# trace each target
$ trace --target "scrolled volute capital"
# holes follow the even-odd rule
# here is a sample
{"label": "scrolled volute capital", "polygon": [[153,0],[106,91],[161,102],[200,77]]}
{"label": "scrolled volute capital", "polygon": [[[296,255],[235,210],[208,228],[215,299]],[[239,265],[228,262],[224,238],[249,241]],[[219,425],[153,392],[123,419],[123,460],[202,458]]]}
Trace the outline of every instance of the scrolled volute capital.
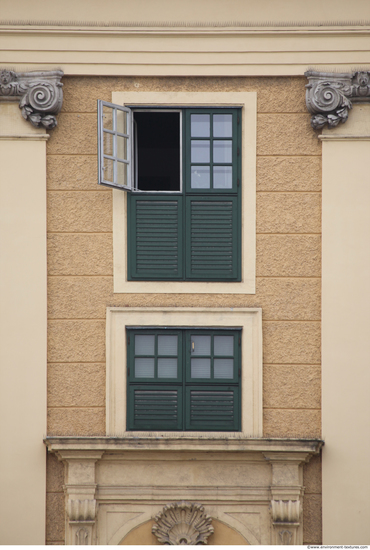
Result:
{"label": "scrolled volute capital", "polygon": [[212,518],[205,513],[204,507],[201,504],[182,501],[181,502],[173,503],[166,505],[160,513],[155,518],[155,523],[152,529],[152,533],[156,536],[160,544],[169,545],[196,545],[207,544],[208,537],[213,534],[214,530],[212,526]]}
{"label": "scrolled volute capital", "polygon": [[64,73],[61,71],[40,71],[20,73],[6,70],[0,70],[0,101],[15,101],[19,100],[19,105],[23,117],[36,127],[44,127],[48,129],[54,128],[57,124],[56,116],[61,110],[63,99],[62,84],[60,81]]}
{"label": "scrolled volute capital", "polygon": [[370,101],[370,72],[366,71],[350,73],[324,73],[313,71],[309,71],[304,74],[308,78],[309,82],[306,86],[306,103],[308,111],[312,114],[311,120],[311,124],[314,129],[320,129],[327,124],[330,129],[341,123],[345,123],[348,118],[350,110],[354,102]]}

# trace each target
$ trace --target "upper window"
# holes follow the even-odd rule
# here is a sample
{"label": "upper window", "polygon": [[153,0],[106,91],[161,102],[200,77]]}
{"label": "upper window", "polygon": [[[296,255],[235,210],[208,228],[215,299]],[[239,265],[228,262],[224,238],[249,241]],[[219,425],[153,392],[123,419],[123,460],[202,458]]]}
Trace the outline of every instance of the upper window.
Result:
{"label": "upper window", "polygon": [[194,329],[133,329],[127,331],[128,404],[127,417],[127,430],[135,430],[236,431],[240,430],[240,351],[241,339],[240,331],[223,329],[214,330]]}
{"label": "upper window", "polygon": [[241,120],[240,109],[234,108],[139,109],[135,110],[99,101],[99,175],[101,184],[131,191],[128,198],[127,215],[127,280],[239,281],[241,277]]}

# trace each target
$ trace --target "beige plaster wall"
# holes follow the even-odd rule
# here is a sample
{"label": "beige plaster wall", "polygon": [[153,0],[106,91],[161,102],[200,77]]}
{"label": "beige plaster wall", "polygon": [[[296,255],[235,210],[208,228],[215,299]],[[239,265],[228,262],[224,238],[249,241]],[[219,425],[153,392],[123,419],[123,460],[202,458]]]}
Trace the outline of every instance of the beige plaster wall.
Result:
{"label": "beige plaster wall", "polygon": [[32,10],[28,0],[19,0],[16,4],[8,1],[3,3],[2,10],[2,19],[27,22],[31,20],[48,21],[77,21],[90,22],[103,21],[107,22],[116,21],[138,21],[155,22],[162,21],[195,22],[223,21],[286,22],[299,22],[316,21],[332,23],[334,16],[337,22],[362,21],[370,17],[370,9],[366,0],[353,0],[350,5],[341,1],[339,13],[337,0],[327,0],[323,6],[321,0],[313,0],[308,4],[303,0],[263,0],[255,4],[252,11],[248,4],[240,0],[225,4],[224,0],[212,0],[212,8],[210,12],[209,3],[196,0],[189,0],[185,3],[168,0],[138,0],[134,3],[124,0],[107,0],[103,10],[100,0],[83,0],[77,3],[72,0],[65,0],[64,10],[60,10],[60,6],[40,0],[32,1]]}
{"label": "beige plaster wall", "polygon": [[[48,352],[48,434],[53,435],[105,435],[105,307],[110,306],[158,306],[263,307],[264,368],[264,436],[320,437],[321,431],[320,402],[320,356],[321,184],[321,146],[310,126],[304,98],[305,79],[299,78],[90,78],[64,77],[64,108],[58,118],[58,125],[48,143],[48,305],[49,327]],[[110,101],[112,91],[138,90],[208,91],[258,91],[257,155],[257,290],[255,295],[135,295],[113,294],[112,220],[112,191],[97,186],[96,129],[96,99]],[[306,496],[307,516],[304,539],[306,543],[320,542],[320,484],[315,482],[320,468],[313,461],[306,469],[307,484],[310,488]],[[49,541],[60,541],[56,532],[49,535]]]}

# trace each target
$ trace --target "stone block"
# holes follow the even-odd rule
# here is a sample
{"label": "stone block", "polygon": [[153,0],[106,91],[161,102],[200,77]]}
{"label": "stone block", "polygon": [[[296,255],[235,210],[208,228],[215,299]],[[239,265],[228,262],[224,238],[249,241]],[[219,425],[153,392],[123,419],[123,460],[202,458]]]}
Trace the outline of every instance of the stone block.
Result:
{"label": "stone block", "polygon": [[301,192],[297,193],[264,192],[257,194],[257,233],[272,233],[276,234],[293,233],[321,233],[321,193],[305,193]]}
{"label": "stone block", "polygon": [[263,374],[263,403],[265,408],[314,409],[319,409],[321,405],[321,370],[319,366],[299,365],[264,365]]}
{"label": "stone block", "polygon": [[63,493],[46,493],[46,542],[62,542],[64,545],[65,533],[65,498]]}
{"label": "stone block", "polygon": [[322,529],[321,524],[322,514],[321,495],[305,495],[304,499],[303,514],[303,545],[314,544],[322,544]]}
{"label": "stone block", "polygon": [[52,232],[88,232],[92,233],[113,231],[112,220],[112,197],[111,193],[101,193],[98,191],[49,191],[48,196],[48,230]]}
{"label": "stone block", "polygon": [[309,462],[304,465],[303,470],[303,484],[305,488],[305,496],[311,493],[316,494],[321,494],[322,490],[322,470],[321,455],[317,455],[312,457]]}
{"label": "stone block", "polygon": [[320,235],[269,235],[259,234],[257,237],[257,250],[256,269],[257,277],[321,277],[321,239]]}
{"label": "stone block", "polygon": [[98,185],[97,154],[92,155],[48,155],[47,160],[47,186],[49,190],[86,190],[97,191],[111,194],[112,190],[107,187]]}
{"label": "stone block", "polygon": [[113,291],[113,277],[86,277],[49,277],[48,284],[48,319],[69,318],[73,319],[82,318],[104,318],[107,304],[112,303]]}
{"label": "stone block", "polygon": [[51,363],[48,367],[48,407],[105,407],[105,363]]}
{"label": "stone block", "polygon": [[317,137],[310,124],[310,116],[308,112],[305,114],[301,113],[293,114],[259,114],[257,118],[257,155],[297,155],[301,156],[310,155],[321,155],[321,145]]}
{"label": "stone block", "polygon": [[98,275],[113,276],[113,263],[112,234],[48,234],[48,275]]}
{"label": "stone block", "polygon": [[101,320],[49,320],[48,327],[48,360],[51,362],[105,362],[105,319]]}
{"label": "stone block", "polygon": [[47,416],[47,425],[48,435],[61,436],[100,436],[105,435],[106,431],[105,420],[105,408],[93,407],[95,408],[49,408]]}
{"label": "stone block", "polygon": [[257,159],[257,191],[312,191],[321,192],[321,157],[317,156],[295,156],[291,157],[271,156],[259,156]]}
{"label": "stone block", "polygon": [[96,113],[70,113],[62,112],[58,117],[58,125],[53,131],[47,143],[47,154],[56,155],[54,154],[65,155],[97,155],[97,117]]}
{"label": "stone block", "polygon": [[[307,112],[305,101],[305,89],[306,79],[303,77],[292,77],[288,78],[282,77],[263,77],[256,79],[258,87],[257,92],[258,108],[258,112],[265,113],[294,113],[298,112],[303,113]],[[254,85],[246,79],[246,86]]]}
{"label": "stone block", "polygon": [[269,364],[298,364],[319,365],[321,362],[321,327],[319,321],[275,321],[265,321],[263,324],[263,341],[264,363]]}
{"label": "stone block", "polygon": [[264,437],[278,437],[309,438],[321,438],[321,417],[320,410],[298,409],[293,410],[285,409],[264,409],[263,418],[264,430],[263,428]]}
{"label": "stone block", "polygon": [[244,307],[263,307],[263,320],[320,320],[321,306],[321,281],[317,278],[257,278],[256,285],[256,296],[242,296]]}
{"label": "stone block", "polygon": [[46,493],[63,493],[64,477],[64,466],[62,462],[58,460],[55,454],[47,453],[47,464],[46,487]]}

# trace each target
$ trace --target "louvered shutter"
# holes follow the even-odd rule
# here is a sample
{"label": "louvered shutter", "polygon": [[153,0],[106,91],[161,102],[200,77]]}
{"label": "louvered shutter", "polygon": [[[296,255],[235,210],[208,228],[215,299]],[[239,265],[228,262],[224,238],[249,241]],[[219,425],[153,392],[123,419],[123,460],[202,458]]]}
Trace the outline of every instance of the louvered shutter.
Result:
{"label": "louvered shutter", "polygon": [[129,211],[128,228],[130,243],[129,268],[129,277],[133,279],[156,280],[173,280],[183,278],[183,265],[182,256],[183,250],[182,205],[183,197],[174,195],[168,196],[154,196],[147,195],[129,195]]}
{"label": "louvered shutter", "polygon": [[186,424],[185,428],[188,430],[201,431],[207,430],[214,431],[239,431],[239,391],[237,387],[231,386],[221,386],[213,385],[212,387],[208,386],[190,386],[186,388]]}
{"label": "louvered shutter", "polygon": [[239,231],[238,198],[229,196],[207,197],[194,196],[187,197],[186,210],[186,278],[194,280],[237,280],[238,274],[238,237]]}
{"label": "louvered shutter", "polygon": [[177,386],[156,386],[134,385],[129,388],[128,428],[128,430],[178,430],[182,429],[182,388]]}

